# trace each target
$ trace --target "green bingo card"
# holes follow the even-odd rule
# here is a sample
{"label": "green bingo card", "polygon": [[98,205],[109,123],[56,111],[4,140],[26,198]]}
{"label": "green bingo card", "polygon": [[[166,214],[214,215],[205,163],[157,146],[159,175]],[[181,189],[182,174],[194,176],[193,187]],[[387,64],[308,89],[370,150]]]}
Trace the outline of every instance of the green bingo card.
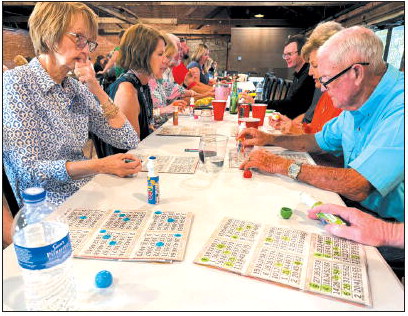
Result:
{"label": "green bingo card", "polygon": [[371,306],[371,298],[368,279],[364,246],[357,243],[332,236],[323,235],[285,227],[277,227],[269,225],[262,225],[247,221],[230,218],[224,218],[207,243],[195,259],[194,263],[218,268],[243,275],[290,286],[299,289],[333,297],[339,299],[364,305]]}

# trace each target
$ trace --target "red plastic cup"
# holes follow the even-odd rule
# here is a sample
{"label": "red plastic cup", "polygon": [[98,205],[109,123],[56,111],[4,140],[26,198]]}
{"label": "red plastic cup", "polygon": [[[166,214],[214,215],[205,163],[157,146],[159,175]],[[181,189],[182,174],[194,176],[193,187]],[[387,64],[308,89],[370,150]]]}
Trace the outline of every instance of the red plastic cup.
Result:
{"label": "red plastic cup", "polygon": [[214,115],[214,120],[217,121],[222,121],[223,119],[224,114],[226,105],[226,100],[212,100],[213,111]]}
{"label": "red plastic cup", "polygon": [[252,104],[252,117],[257,118],[261,119],[260,120],[259,126],[263,126],[264,122],[265,115],[267,107],[267,104]]}
{"label": "red plastic cup", "polygon": [[260,119],[258,118],[249,117],[247,118],[241,118],[240,120],[241,122],[245,122],[246,126],[246,128],[255,127],[253,128],[258,128],[258,126],[260,123]]}
{"label": "red plastic cup", "polygon": [[240,104],[238,108],[238,124],[242,123],[241,122],[240,118],[245,118],[249,117],[250,109],[250,104],[246,103],[242,103],[244,104]]}

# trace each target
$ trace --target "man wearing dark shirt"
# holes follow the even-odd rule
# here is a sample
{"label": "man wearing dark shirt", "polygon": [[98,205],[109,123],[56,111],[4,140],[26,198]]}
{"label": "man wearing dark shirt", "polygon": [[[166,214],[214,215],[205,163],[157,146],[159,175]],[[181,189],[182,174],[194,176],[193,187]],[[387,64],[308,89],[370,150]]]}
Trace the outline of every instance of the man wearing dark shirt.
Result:
{"label": "man wearing dark shirt", "polygon": [[288,68],[293,68],[295,71],[292,85],[291,85],[285,100],[278,100],[260,101],[263,103],[267,103],[269,109],[273,109],[285,115],[291,119],[293,119],[299,115],[305,113],[308,109],[311,103],[315,89],[314,81],[312,77],[308,75],[309,69],[309,64],[305,62],[300,53],[302,48],[306,41],[305,37],[301,35],[296,35],[289,37],[285,44],[284,51],[282,56],[285,60],[287,62]]}

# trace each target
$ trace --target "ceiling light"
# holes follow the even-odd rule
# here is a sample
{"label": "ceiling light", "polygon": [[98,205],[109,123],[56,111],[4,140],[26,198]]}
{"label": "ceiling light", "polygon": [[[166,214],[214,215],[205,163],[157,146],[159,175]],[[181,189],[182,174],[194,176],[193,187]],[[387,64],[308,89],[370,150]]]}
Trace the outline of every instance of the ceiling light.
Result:
{"label": "ceiling light", "polygon": [[254,16],[254,17],[258,18],[262,18],[265,16],[262,14],[257,14],[255,15]]}

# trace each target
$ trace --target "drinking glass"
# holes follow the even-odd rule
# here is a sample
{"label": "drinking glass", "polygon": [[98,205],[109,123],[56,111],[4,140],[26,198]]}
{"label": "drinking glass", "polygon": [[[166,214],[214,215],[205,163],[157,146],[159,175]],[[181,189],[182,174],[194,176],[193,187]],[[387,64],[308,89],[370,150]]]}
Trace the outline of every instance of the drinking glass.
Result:
{"label": "drinking glass", "polygon": [[223,168],[226,149],[228,141],[228,136],[223,135],[219,134],[209,134],[201,136],[200,140],[199,149],[199,156],[200,160],[204,167],[204,170],[209,173],[217,173]]}

